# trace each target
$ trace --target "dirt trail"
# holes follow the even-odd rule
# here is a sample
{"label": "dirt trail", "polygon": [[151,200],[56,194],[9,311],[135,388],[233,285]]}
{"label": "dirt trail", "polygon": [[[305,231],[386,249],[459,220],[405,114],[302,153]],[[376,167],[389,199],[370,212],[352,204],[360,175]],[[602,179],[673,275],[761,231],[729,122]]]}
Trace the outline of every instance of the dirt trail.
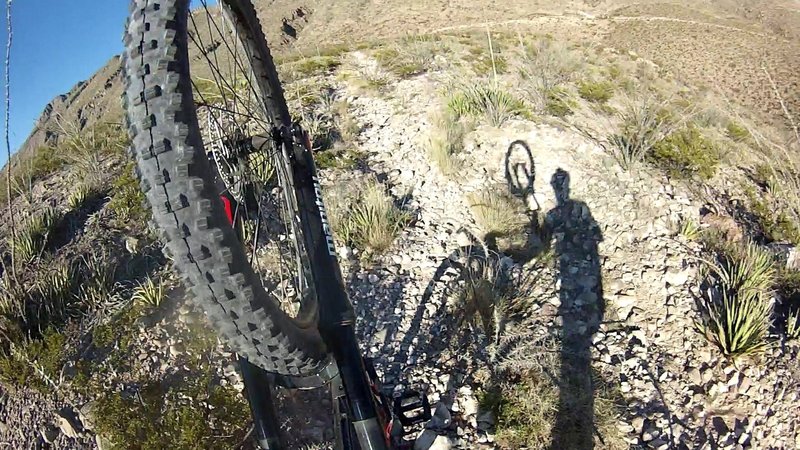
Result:
{"label": "dirt trail", "polygon": [[544,15],[531,19],[516,19],[475,24],[468,24],[443,27],[432,31],[432,33],[444,33],[452,31],[486,28],[495,28],[510,25],[522,25],[531,26],[540,25],[552,20],[569,22],[576,26],[582,23],[597,22],[605,25],[627,22],[668,22],[711,27],[719,29],[738,32],[769,39],[774,39],[786,43],[793,43],[790,40],[766,33],[762,33],[731,26],[706,22],[659,16],[646,17],[632,16],[595,16],[588,13],[579,12],[561,15]]}

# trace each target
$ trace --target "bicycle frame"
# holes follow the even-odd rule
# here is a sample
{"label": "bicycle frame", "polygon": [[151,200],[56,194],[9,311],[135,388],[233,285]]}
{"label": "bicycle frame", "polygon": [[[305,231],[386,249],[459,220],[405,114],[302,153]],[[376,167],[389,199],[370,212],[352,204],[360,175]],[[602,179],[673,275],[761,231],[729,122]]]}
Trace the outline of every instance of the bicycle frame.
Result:
{"label": "bicycle frame", "polygon": [[[273,131],[273,145],[288,157],[299,211],[299,217],[314,279],[314,287],[318,297],[319,313],[318,329],[333,358],[334,367],[317,377],[318,385],[329,381],[333,397],[336,444],[337,450],[381,450],[410,448],[410,444],[401,445],[404,426],[430,419],[430,409],[426,398],[417,394],[405,394],[394,401],[394,409],[390,408],[388,399],[380,391],[377,375],[370,362],[363,360],[355,334],[355,313],[347,295],[335,247],[307,134],[296,122],[291,128],[284,127]],[[281,449],[279,425],[272,401],[271,386],[300,387],[304,382],[266,373],[242,359],[240,364],[254,420],[259,443],[265,449]],[[423,410],[414,417],[406,417],[406,412]],[[415,395],[423,400],[414,402]]]}

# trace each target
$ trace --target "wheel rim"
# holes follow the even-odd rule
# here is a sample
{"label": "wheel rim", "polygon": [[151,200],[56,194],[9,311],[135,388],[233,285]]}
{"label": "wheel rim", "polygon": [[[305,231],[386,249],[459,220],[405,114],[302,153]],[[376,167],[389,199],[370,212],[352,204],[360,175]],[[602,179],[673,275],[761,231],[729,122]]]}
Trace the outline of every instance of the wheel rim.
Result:
{"label": "wheel rim", "polygon": [[193,95],[205,148],[219,175],[220,195],[226,195],[234,199],[233,222],[251,264],[266,291],[274,294],[285,313],[299,322],[306,323],[316,319],[316,304],[311,274],[294,196],[292,177],[287,155],[272,139],[266,139],[264,145],[254,151],[248,143],[253,136],[270,137],[273,130],[272,115],[266,108],[265,97],[254,74],[263,58],[253,58],[242,43],[242,36],[233,21],[234,15],[218,6],[210,6],[202,0],[201,5],[189,13],[188,38]]}

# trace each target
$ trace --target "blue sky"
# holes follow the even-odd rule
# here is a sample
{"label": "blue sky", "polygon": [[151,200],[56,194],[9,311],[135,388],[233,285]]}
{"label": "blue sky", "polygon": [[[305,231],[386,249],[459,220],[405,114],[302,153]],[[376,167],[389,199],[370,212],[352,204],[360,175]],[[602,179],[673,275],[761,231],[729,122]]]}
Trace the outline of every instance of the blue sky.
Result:
{"label": "blue sky", "polygon": [[[68,92],[77,82],[88,78],[114,55],[122,52],[121,38],[129,4],[129,0],[14,0],[12,8],[13,42],[11,68],[11,99],[10,136],[12,153],[23,143],[46,104],[57,95]],[[2,40],[2,60],[4,60],[6,41],[6,0],[2,0],[2,12],[0,21]],[[4,141],[0,153],[0,167],[6,162]],[[0,111],[6,110],[3,101]]]}

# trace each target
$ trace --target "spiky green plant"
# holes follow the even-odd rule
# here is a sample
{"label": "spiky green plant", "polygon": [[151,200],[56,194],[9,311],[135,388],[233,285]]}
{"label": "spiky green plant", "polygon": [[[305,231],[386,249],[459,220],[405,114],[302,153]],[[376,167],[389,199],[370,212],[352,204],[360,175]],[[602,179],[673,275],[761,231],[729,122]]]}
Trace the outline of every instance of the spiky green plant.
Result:
{"label": "spiky green plant", "polygon": [[720,255],[718,262],[710,262],[706,264],[707,281],[710,286],[698,300],[702,318],[696,325],[708,340],[718,346],[724,355],[733,357],[757,353],[763,350],[767,345],[765,339],[769,330],[772,307],[771,299],[776,272],[771,255],[752,242],[738,246],[731,246]]}
{"label": "spiky green plant", "polygon": [[486,81],[465,86],[450,95],[447,102],[447,107],[456,117],[469,116],[485,119],[489,124],[498,127],[508,120],[515,116],[529,117],[529,112],[524,103],[513,95],[501,89],[493,83]]}
{"label": "spiky green plant", "polygon": [[800,339],[800,310],[790,313],[788,317],[787,316],[786,328],[787,338],[795,340]]}
{"label": "spiky green plant", "polygon": [[688,219],[681,222],[679,232],[682,236],[688,240],[695,240],[699,237],[702,230],[697,222],[690,219]]}
{"label": "spiky green plant", "polygon": [[10,244],[13,248],[16,256],[20,261],[29,262],[33,260],[43,252],[50,235],[62,217],[60,212],[54,208],[49,207],[39,213],[28,218],[17,232],[16,236],[11,237]]}
{"label": "spiky green plant", "polygon": [[159,307],[165,298],[165,294],[164,285],[162,280],[155,281],[151,278],[148,277],[145,281],[136,287],[132,296],[132,301],[136,304],[155,309]]}
{"label": "spiky green plant", "polygon": [[68,205],[71,210],[78,210],[92,197],[97,194],[97,188],[94,184],[83,182],[85,183],[80,183],[76,186],[74,191],[70,194],[67,200]]}
{"label": "spiky green plant", "polygon": [[382,184],[375,180],[369,180],[349,198],[349,202],[343,201],[336,201],[328,206],[331,211],[331,222],[337,237],[346,243],[360,249],[375,253],[379,253],[389,248],[399,233],[411,220],[410,214],[397,206]]}

